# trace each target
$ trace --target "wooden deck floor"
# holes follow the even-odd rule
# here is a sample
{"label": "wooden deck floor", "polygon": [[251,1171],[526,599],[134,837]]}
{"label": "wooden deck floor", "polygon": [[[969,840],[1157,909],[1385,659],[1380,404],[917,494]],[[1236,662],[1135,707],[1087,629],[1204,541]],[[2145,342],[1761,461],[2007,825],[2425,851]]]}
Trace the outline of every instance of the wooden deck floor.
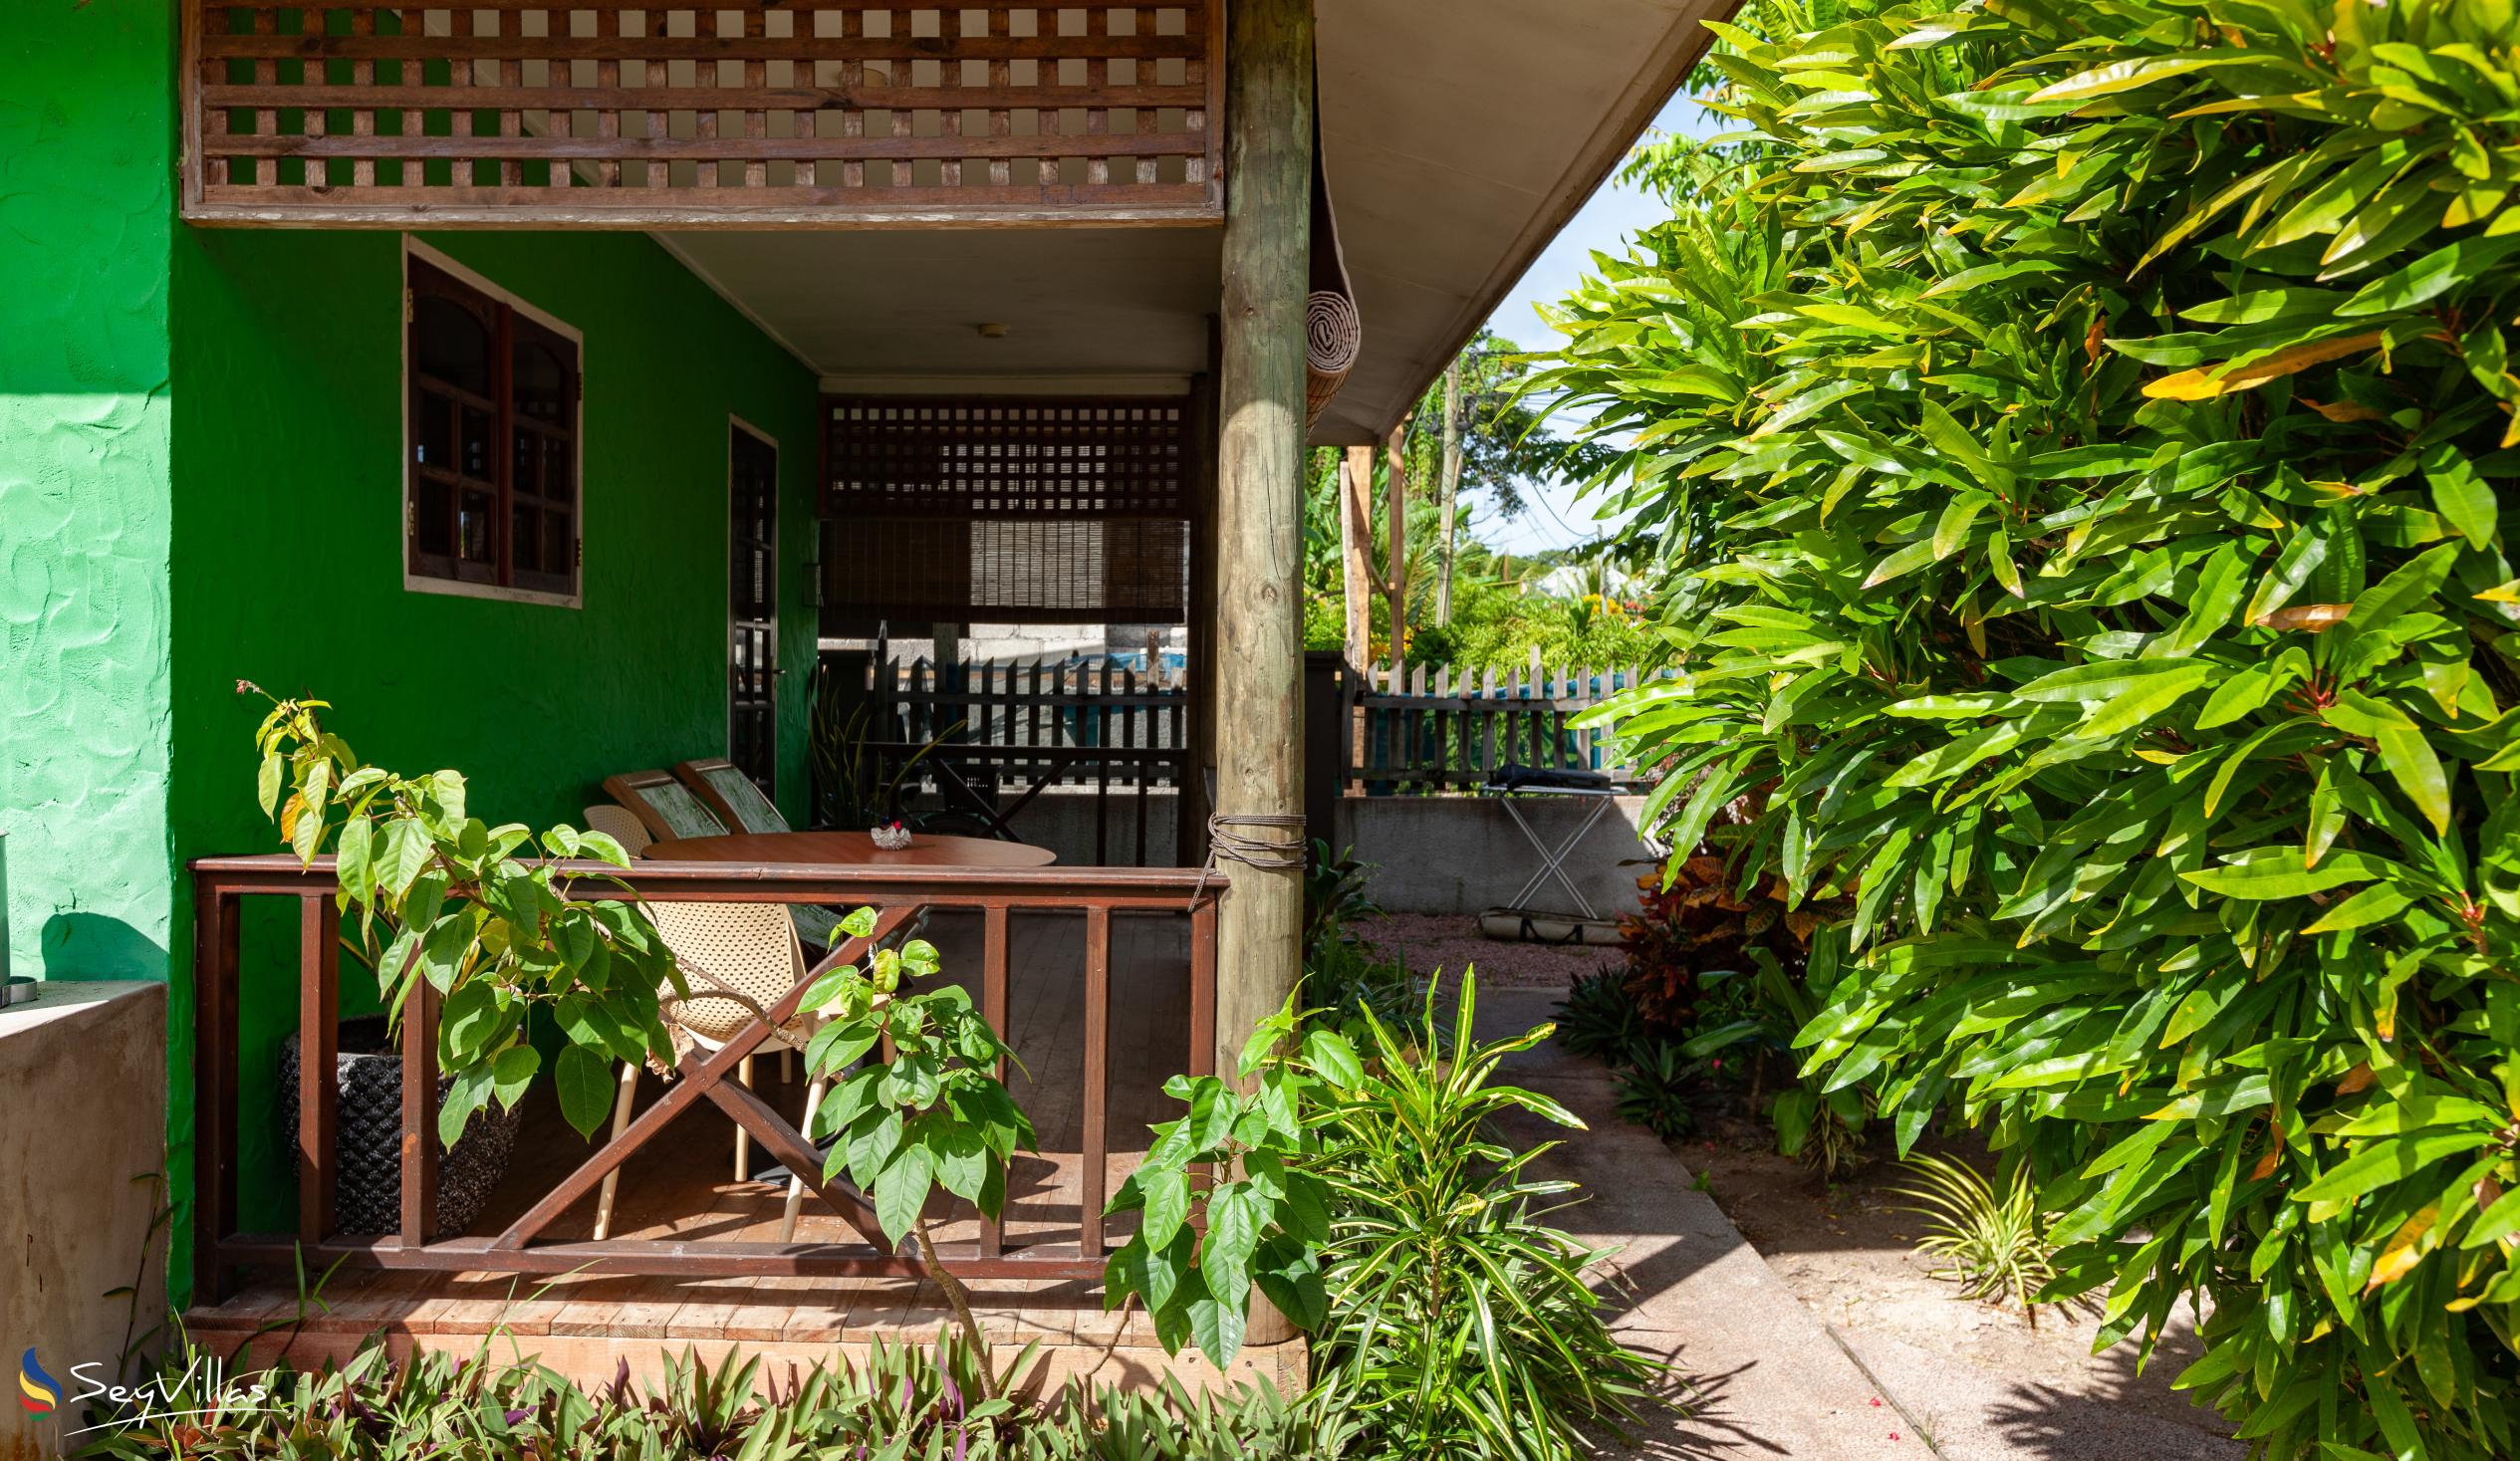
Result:
{"label": "wooden deck floor", "polygon": [[[882,1338],[927,1340],[950,1316],[932,1281],[778,1278],[669,1279],[593,1273],[555,1279],[496,1274],[391,1274],[343,1268],[304,1305],[293,1281],[256,1281],[216,1308],[197,1308],[186,1317],[195,1339],[222,1354],[247,1341],[257,1359],[285,1351],[297,1363],[346,1354],[374,1333],[393,1347],[471,1350],[486,1340],[532,1354],[581,1379],[609,1379],[622,1359],[651,1371],[662,1349],[714,1352],[733,1342],[773,1358],[814,1359]],[[1039,1154],[1019,1153],[1009,1181],[1008,1242],[1076,1240],[1081,1190],[1083,922],[1080,916],[1016,914],[1008,1037],[1023,1067],[1009,1085],[1037,1126]],[[1147,1124],[1178,1113],[1160,1086],[1187,1063],[1187,928],[1184,919],[1121,916],[1113,926],[1109,1190],[1116,1190],[1144,1152]],[[690,1242],[776,1242],[785,1185],[732,1179],[732,1123],[706,1104],[682,1117],[625,1165],[615,1235]],[[1098,1285],[1081,1282],[973,1282],[970,1286],[995,1343],[1043,1342],[1054,1374],[1094,1369],[1112,1381],[1168,1368],[1141,1314],[1107,1314]],[[589,1149],[543,1092],[532,1097],[509,1174],[474,1233],[494,1233],[583,1160]],[[939,947],[947,977],[975,981],[980,937],[976,916],[939,916],[927,934]],[[803,1071],[782,1083],[775,1055],[756,1061],[756,1089],[783,1113],[802,1112]],[[809,1195],[798,1241],[855,1242],[855,1230]],[[930,1208],[942,1240],[973,1238],[971,1209],[947,1198]],[[586,1200],[550,1229],[552,1240],[591,1237],[594,1203]],[[638,1102],[652,1100],[658,1083],[644,1077]]]}

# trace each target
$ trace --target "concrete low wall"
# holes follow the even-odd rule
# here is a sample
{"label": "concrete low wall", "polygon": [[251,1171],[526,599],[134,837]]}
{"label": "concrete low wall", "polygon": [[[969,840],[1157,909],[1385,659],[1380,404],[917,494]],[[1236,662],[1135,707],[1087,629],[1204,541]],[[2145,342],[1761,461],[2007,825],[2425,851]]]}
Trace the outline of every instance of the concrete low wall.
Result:
{"label": "concrete low wall", "polygon": [[[1499,801],[1475,797],[1351,797],[1340,800],[1338,815],[1343,844],[1361,860],[1376,865],[1371,895],[1386,912],[1472,914],[1508,903],[1524,882],[1542,866],[1543,858]],[[1565,860],[1568,874],[1597,916],[1615,917],[1636,907],[1636,878],[1657,862],[1636,835],[1643,797],[1616,797]],[[1552,850],[1576,830],[1598,805],[1591,798],[1521,798],[1516,808]],[[1525,899],[1528,906],[1555,911],[1578,910],[1566,887],[1551,879]]]}
{"label": "concrete low wall", "polygon": [[[143,1176],[164,1171],[166,986],[156,983],[51,982],[33,1004],[0,1009],[0,1229],[9,1250],[0,1257],[0,1344],[11,1369],[28,1349],[64,1392],[55,1414],[35,1415],[16,1402],[0,1408],[0,1458],[61,1455],[63,1433],[78,1427],[85,1381],[121,1382],[114,1370],[128,1334],[147,1330],[165,1317],[163,1232],[149,1233],[161,1188]],[[108,1291],[135,1284],[138,1296],[106,1298]]]}
{"label": "concrete low wall", "polygon": [[[1540,854],[1497,800],[1472,797],[1350,797],[1338,801],[1338,845],[1376,867],[1372,892],[1378,904],[1392,912],[1473,914],[1505,904],[1542,863]],[[1657,863],[1635,832],[1644,797],[1614,798],[1567,859],[1567,872],[1598,916],[1615,917],[1636,906],[1636,878]],[[1020,813],[1012,824],[1022,841],[1054,850],[1063,864],[1135,863],[1134,794],[1112,793],[1105,856],[1095,856],[1095,800],[1091,792],[1045,791]],[[1552,849],[1580,826],[1597,805],[1589,799],[1534,797],[1519,800],[1517,809]],[[1177,827],[1176,802],[1169,791],[1148,797],[1146,865],[1173,866]],[[1552,911],[1577,911],[1576,900],[1554,879],[1530,895],[1529,905]]]}

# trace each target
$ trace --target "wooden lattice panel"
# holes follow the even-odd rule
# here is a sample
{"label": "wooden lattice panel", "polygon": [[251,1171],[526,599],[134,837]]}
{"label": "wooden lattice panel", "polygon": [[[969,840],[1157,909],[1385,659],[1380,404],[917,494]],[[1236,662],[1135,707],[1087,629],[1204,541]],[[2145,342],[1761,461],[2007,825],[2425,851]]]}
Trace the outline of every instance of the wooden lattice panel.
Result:
{"label": "wooden lattice panel", "polygon": [[1186,402],[1174,398],[831,397],[825,406],[826,608],[841,619],[936,619],[999,622],[1177,622],[1186,614],[1186,573],[1192,500]]}
{"label": "wooden lattice panel", "polygon": [[707,7],[615,0],[480,0],[461,8],[299,0],[184,0],[185,216],[208,222],[674,226],[880,225],[958,222],[1203,222],[1221,217],[1221,0],[1131,6],[919,5],[878,0],[750,0]]}

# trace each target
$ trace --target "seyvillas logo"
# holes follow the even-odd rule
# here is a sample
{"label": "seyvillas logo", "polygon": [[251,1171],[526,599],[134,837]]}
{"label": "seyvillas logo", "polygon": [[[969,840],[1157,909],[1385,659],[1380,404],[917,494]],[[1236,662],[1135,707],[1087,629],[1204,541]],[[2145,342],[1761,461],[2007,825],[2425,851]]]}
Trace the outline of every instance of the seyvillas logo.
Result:
{"label": "seyvillas logo", "polygon": [[225,1360],[194,1355],[180,1373],[162,1373],[133,1386],[114,1382],[114,1367],[100,1360],[69,1365],[70,1386],[66,1386],[42,1367],[32,1346],[23,1352],[19,1379],[21,1408],[30,1415],[76,1417],[84,1415],[96,1423],[61,1433],[65,1442],[88,1434],[210,1414],[236,1415],[273,1409],[267,1376],[258,1373],[240,1380],[230,1377]]}
{"label": "seyvillas logo", "polygon": [[22,1356],[20,1380],[20,1404],[25,1412],[35,1415],[48,1415],[54,1413],[62,1397],[62,1386],[40,1365],[34,1347],[28,1347]]}

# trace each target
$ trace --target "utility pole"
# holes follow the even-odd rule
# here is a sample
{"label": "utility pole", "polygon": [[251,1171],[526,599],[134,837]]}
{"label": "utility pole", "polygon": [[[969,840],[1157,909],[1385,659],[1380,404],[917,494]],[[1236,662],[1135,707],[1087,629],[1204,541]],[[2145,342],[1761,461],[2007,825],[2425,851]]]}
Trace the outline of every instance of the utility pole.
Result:
{"label": "utility pole", "polygon": [[1453,585],[1457,496],[1462,466],[1460,406],[1461,359],[1457,356],[1447,366],[1443,380],[1443,414],[1439,488],[1440,521],[1438,574],[1435,607],[1436,624],[1447,627],[1451,621],[1451,598]]}
{"label": "utility pole", "polygon": [[1391,430],[1385,444],[1386,464],[1386,507],[1389,544],[1386,592],[1388,599],[1390,661],[1395,666],[1405,661],[1406,560],[1405,537],[1405,441],[1410,417],[1404,417]]}

